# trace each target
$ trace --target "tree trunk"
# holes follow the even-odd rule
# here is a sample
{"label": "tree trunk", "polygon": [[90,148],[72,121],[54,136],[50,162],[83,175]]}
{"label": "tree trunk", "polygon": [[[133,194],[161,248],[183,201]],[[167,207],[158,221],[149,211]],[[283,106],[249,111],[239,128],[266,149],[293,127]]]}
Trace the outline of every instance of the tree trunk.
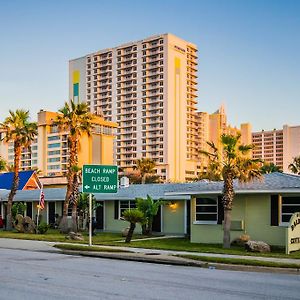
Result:
{"label": "tree trunk", "polygon": [[146,224],[142,224],[141,228],[142,226],[142,235],[147,235],[147,228]]}
{"label": "tree trunk", "polygon": [[148,223],[147,235],[148,234],[150,237],[152,234],[153,220],[153,218],[149,218]]}
{"label": "tree trunk", "polygon": [[6,225],[6,230],[11,231],[12,229],[12,210],[11,212],[13,200],[17,190],[18,190],[19,184],[19,169],[21,154],[21,146],[16,141],[14,144],[14,172],[13,181],[10,193],[9,193],[7,206]]}
{"label": "tree trunk", "polygon": [[133,235],[134,230],[136,226],[136,224],[134,223],[130,223],[130,228],[126,237],[125,243],[130,243],[131,240]]}
{"label": "tree trunk", "polygon": [[77,216],[77,203],[73,203],[72,210],[72,223],[71,228],[73,232],[78,232]]}
{"label": "tree trunk", "polygon": [[230,236],[231,218],[231,213],[232,211],[228,209],[224,209],[224,221],[223,228],[224,232],[223,237],[223,248],[230,248]]}
{"label": "tree trunk", "polygon": [[146,180],[146,174],[142,175],[142,177],[141,184],[145,184]]}

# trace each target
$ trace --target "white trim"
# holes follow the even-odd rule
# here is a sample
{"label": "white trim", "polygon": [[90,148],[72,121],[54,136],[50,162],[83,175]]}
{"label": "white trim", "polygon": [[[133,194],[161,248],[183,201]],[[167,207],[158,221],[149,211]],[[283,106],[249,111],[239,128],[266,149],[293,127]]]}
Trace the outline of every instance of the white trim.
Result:
{"label": "white trim", "polygon": [[46,217],[47,223],[49,226],[49,204],[47,201],[46,210]]}
{"label": "white trim", "polygon": [[193,224],[196,225],[216,225],[218,224],[217,221],[194,221]]}
{"label": "white trim", "polygon": [[[277,190],[255,190],[251,189],[247,190],[235,190],[235,194],[269,194],[278,193],[287,194],[294,193],[299,194],[300,192],[300,188],[293,188],[295,189]],[[165,196],[193,195],[211,195],[211,194],[215,195],[222,194],[222,190],[208,191],[198,190],[200,191],[184,192],[169,192],[165,193]]]}

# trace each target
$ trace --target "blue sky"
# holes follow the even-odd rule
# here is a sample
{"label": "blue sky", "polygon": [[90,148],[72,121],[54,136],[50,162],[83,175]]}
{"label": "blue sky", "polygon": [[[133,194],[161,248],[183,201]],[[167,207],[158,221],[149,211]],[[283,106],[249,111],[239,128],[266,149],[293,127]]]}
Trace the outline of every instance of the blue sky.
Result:
{"label": "blue sky", "polygon": [[300,125],[300,1],[284,0],[280,1],[254,0],[224,1],[220,0],[192,1],[148,0],[74,1],[62,0],[42,1],[0,0],[0,120],[2,121],[10,109],[22,108],[29,109],[35,119],[38,109],[58,110],[68,98],[68,60],[103,48],[112,47],[128,41],[138,40],[155,34],[170,32],[196,44],[199,51],[199,79],[198,110],[211,112],[215,111],[221,103],[225,104],[231,125],[238,125],[243,122],[251,122],[254,130],[281,128],[283,124]]}

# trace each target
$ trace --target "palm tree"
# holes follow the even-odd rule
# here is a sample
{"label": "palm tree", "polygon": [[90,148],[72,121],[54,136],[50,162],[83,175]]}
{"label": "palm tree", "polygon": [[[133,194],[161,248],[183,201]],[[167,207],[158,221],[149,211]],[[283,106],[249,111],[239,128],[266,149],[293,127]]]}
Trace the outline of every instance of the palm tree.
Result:
{"label": "palm tree", "polygon": [[138,159],[137,158],[135,170],[136,168],[139,172],[142,179],[141,182],[143,184],[147,183],[146,182],[146,178],[151,175],[155,174],[155,170],[156,164],[152,159],[148,158],[140,158],[142,159]]}
{"label": "palm tree", "polygon": [[282,172],[281,168],[273,163],[269,163],[265,161],[262,166],[261,169],[262,174],[267,174],[275,172]]}
{"label": "palm tree", "polygon": [[14,162],[13,171],[14,173],[12,186],[8,197],[7,208],[7,215],[6,219],[7,225],[6,227],[8,231],[12,229],[12,215],[11,211],[13,200],[19,185],[19,172],[21,157],[22,147],[29,147],[31,142],[32,142],[37,134],[37,123],[29,121],[29,111],[19,109],[14,112],[10,110],[9,115],[0,126],[1,130],[5,133],[2,139],[6,142],[14,142]]}
{"label": "palm tree", "polygon": [[147,199],[140,198],[136,198],[136,207],[144,214],[145,218],[145,222],[142,226],[143,234],[148,235],[152,235],[152,230],[153,220],[156,215],[157,215],[159,207],[167,203],[167,201],[161,200],[154,201],[153,198],[148,195],[147,194]]}
{"label": "palm tree", "polygon": [[136,226],[136,223],[143,223],[145,218],[143,213],[140,210],[136,209],[128,209],[123,212],[123,219],[129,222],[130,223],[130,227],[128,233],[126,237],[125,243],[130,243],[131,240],[133,235],[134,230]]}
{"label": "palm tree", "polygon": [[[62,219],[60,225],[60,230],[65,233],[68,231],[67,220],[68,209],[71,198],[77,197],[75,189],[78,189],[78,162],[79,142],[79,138],[84,134],[90,135],[93,126],[92,123],[94,117],[89,111],[88,107],[86,103],[81,103],[75,104],[73,100],[71,100],[70,103],[65,103],[64,107],[59,110],[59,114],[53,124],[56,125],[63,131],[68,132],[68,140],[69,156],[67,178],[67,189],[63,209],[63,214]],[[72,224],[72,227],[77,228],[77,225]]]}
{"label": "palm tree", "polygon": [[288,168],[290,169],[292,173],[299,175],[300,175],[300,156],[296,156],[298,157],[294,157],[292,162],[293,163],[289,164]]}
{"label": "palm tree", "polygon": [[222,149],[218,150],[213,143],[208,143],[212,149],[212,152],[201,151],[202,153],[209,157],[210,161],[214,166],[208,169],[208,173],[211,171],[222,178],[224,182],[222,197],[222,202],[224,210],[224,223],[223,248],[230,248],[230,238],[231,216],[235,192],[234,194],[233,180],[236,179],[240,182],[248,182],[256,178],[261,178],[261,161],[257,159],[253,159],[249,158],[249,152],[253,149],[253,145],[242,145],[240,142],[240,135],[235,136],[228,134],[223,134],[221,137],[221,141]]}

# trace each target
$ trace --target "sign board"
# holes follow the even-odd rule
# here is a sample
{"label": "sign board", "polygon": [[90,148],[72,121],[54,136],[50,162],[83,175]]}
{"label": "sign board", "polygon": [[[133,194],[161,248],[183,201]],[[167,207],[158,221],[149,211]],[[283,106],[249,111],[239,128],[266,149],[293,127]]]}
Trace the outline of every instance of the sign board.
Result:
{"label": "sign board", "polygon": [[288,228],[286,230],[286,254],[289,254],[290,252],[300,250],[300,212],[297,212],[293,214],[290,220]]}
{"label": "sign board", "polygon": [[82,191],[85,193],[117,193],[118,181],[118,167],[113,165],[83,165],[82,174]]}

